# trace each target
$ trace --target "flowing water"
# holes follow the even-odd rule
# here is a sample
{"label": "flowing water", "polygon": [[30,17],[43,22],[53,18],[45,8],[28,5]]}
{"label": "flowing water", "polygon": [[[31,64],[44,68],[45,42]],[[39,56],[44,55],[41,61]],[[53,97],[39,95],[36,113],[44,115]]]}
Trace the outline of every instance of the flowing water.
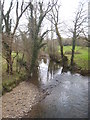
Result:
{"label": "flowing water", "polygon": [[49,62],[48,58],[45,62],[43,59],[39,62],[38,74],[35,76],[34,77],[32,81],[34,81],[34,85],[36,83],[39,87],[39,88],[47,90],[49,93],[46,97],[45,99],[44,99],[33,107],[32,110],[33,111],[28,112],[28,114],[24,117],[40,118],[87,118],[88,116],[88,77],[84,77],[78,74],[71,74],[69,71],[65,73],[62,73],[62,67],[58,64],[57,64],[50,62]]}
{"label": "flowing water", "polygon": [[32,79],[32,83],[37,85],[39,88],[44,89],[48,88],[49,90],[50,85],[51,85],[55,84],[55,80],[52,80],[56,77],[54,76],[58,76],[57,75],[62,73],[62,69],[64,69],[59,65],[61,64],[57,64],[54,62],[50,62],[49,59],[41,59],[43,60],[39,61],[39,65],[38,70],[33,76]]}

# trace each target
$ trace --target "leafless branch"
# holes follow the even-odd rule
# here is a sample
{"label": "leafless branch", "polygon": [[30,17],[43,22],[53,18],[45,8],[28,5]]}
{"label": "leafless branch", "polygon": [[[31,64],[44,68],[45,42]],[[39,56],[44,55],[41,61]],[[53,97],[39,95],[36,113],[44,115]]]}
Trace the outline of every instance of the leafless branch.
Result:
{"label": "leafless branch", "polygon": [[20,18],[21,18],[23,14],[31,4],[31,2],[29,2],[27,6],[23,9],[24,2],[22,0],[21,11],[20,15],[18,15],[18,0],[17,1],[16,13],[17,19],[16,20],[16,24],[13,31],[12,35],[14,35],[18,26]]}

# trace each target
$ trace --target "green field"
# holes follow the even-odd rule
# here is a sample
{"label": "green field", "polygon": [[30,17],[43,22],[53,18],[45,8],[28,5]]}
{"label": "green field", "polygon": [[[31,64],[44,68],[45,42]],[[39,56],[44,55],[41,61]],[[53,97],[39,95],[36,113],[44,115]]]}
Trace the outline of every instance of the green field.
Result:
{"label": "green field", "polygon": [[[80,67],[84,70],[88,70],[88,57],[89,59],[88,54],[88,47],[86,47],[76,46],[75,51],[75,53],[74,62]],[[72,49],[72,46],[64,46],[63,50],[64,48],[64,54],[68,57],[69,61],[70,64],[71,53]],[[60,47],[58,47],[58,51],[60,54]]]}

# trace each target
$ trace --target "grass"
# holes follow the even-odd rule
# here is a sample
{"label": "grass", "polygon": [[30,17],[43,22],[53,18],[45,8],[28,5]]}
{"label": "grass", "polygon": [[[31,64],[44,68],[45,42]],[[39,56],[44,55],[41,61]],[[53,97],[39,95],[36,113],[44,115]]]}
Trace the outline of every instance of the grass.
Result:
{"label": "grass", "polygon": [[[16,71],[16,59],[14,60],[13,67],[13,75],[8,75],[6,72],[6,68],[7,66],[6,61],[3,57],[2,60],[2,86],[1,88],[0,86],[0,91],[2,87],[2,91],[3,94],[10,91],[15,87],[22,81],[25,80],[25,74],[26,76],[25,72],[24,68],[23,71],[22,69],[19,75]],[[13,53],[12,56],[15,56],[16,54],[17,53]]]}
{"label": "grass", "polygon": [[12,75],[8,75],[5,73],[2,78],[2,92],[3,94],[10,91],[20,83],[20,82],[24,80],[23,77],[24,79],[25,74],[21,74],[15,73]]}
{"label": "grass", "polygon": [[[82,70],[88,70],[88,59],[89,61],[88,57],[89,59],[88,54],[88,47],[86,47],[76,46],[75,51],[76,53],[74,58],[74,62],[80,67],[81,67]],[[71,53],[72,49],[72,46],[64,46],[63,50],[64,48],[64,54],[68,57],[69,61],[70,64],[70,62],[71,55],[72,54],[68,54],[70,52]],[[60,54],[60,49],[58,46],[58,51]]]}

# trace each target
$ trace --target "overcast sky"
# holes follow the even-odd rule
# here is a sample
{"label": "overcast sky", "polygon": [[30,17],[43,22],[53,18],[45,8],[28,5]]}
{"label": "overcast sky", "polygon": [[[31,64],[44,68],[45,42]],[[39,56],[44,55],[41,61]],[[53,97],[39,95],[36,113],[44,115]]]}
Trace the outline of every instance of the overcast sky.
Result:
{"label": "overcast sky", "polygon": [[[84,2],[85,1],[86,3],[85,9],[87,9],[88,2],[89,0],[57,0],[59,1],[61,5],[60,12],[59,16],[60,16],[61,21],[63,21],[68,24],[70,24],[70,20],[71,22],[74,15],[73,13],[75,12],[77,8],[80,1]],[[4,0],[6,1],[5,4],[5,11],[6,11],[8,7],[11,0]],[[20,20],[22,21],[21,24],[25,22],[24,18]],[[14,11],[12,15],[14,19],[15,16]],[[50,0],[43,0],[45,3],[49,1]],[[24,0],[25,2],[29,0]],[[46,27],[47,28],[49,25],[46,26]],[[66,36],[64,34],[61,35]],[[20,1],[22,0],[18,0]],[[33,0],[35,1],[37,0]]]}

